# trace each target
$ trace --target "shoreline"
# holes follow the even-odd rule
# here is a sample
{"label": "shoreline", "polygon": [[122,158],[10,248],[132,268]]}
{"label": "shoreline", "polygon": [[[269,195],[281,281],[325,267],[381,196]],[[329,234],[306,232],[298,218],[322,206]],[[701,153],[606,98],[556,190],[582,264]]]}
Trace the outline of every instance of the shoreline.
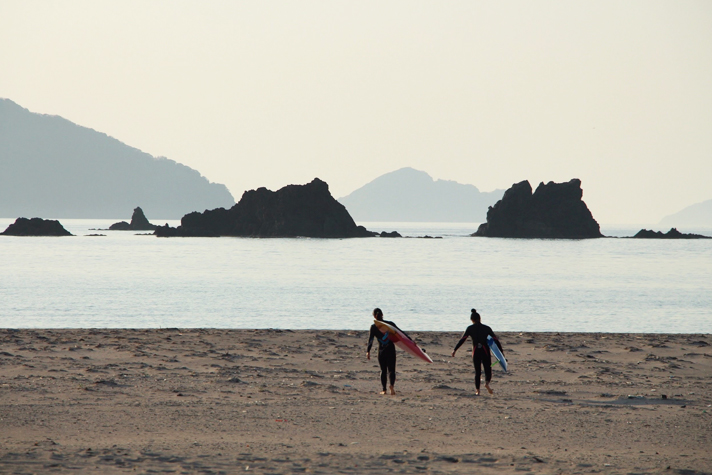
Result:
{"label": "shoreline", "polygon": [[498,332],[511,372],[493,368],[493,395],[475,396],[468,341],[453,359],[449,355],[462,332],[409,332],[435,361],[429,365],[398,351],[397,396],[381,396],[377,360],[366,361],[367,332],[351,330],[167,329],[0,329],[0,473],[37,472],[121,473],[152,470],[293,473],[512,473],[526,471],[533,473],[709,473],[712,462],[712,334],[536,332]]}
{"label": "shoreline", "polygon": [[[55,327],[0,327],[0,333],[5,332],[43,331],[54,332],[74,332],[89,331],[93,332],[110,331],[147,332],[173,331],[178,332],[208,331],[229,332],[272,332],[276,333],[285,332],[293,333],[326,332],[358,332],[367,334],[368,330],[343,328],[336,329],[330,328],[313,328],[297,329],[266,327],[262,328],[192,327]],[[589,332],[583,331],[542,331],[509,330],[496,332],[497,335],[508,335],[577,336],[593,335],[602,336],[652,336],[666,336],[701,337],[712,336],[712,333],[698,332],[682,332],[678,333],[672,332],[609,332],[593,331]],[[408,330],[408,333],[431,334],[444,334],[461,336],[462,331],[454,330]],[[463,328],[467,327],[469,323],[463,324]]]}

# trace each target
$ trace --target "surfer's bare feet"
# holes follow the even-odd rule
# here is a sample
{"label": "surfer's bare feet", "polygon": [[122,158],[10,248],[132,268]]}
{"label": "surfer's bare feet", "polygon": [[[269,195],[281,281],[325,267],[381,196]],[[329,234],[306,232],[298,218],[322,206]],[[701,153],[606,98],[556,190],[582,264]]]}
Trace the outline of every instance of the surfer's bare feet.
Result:
{"label": "surfer's bare feet", "polygon": [[380,395],[386,395],[387,393],[385,390],[383,391],[382,392],[381,390]]}
{"label": "surfer's bare feet", "polygon": [[396,395],[396,393],[394,387],[395,386],[390,386],[390,394],[392,395]]}
{"label": "surfer's bare feet", "polygon": [[480,391],[481,390],[477,389],[475,395],[478,396],[480,395]]}
{"label": "surfer's bare feet", "polygon": [[489,393],[489,394],[493,394],[495,392],[490,388],[489,384],[485,384],[485,387]]}

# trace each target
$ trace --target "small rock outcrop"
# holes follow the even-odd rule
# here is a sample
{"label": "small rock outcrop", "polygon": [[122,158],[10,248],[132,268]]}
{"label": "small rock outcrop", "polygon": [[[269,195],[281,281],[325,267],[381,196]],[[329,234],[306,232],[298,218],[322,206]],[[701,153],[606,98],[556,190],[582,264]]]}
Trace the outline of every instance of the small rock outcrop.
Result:
{"label": "small rock outcrop", "polygon": [[108,229],[108,230],[117,231],[126,231],[130,230],[130,225],[128,222],[124,221],[120,221],[111,225]]}
{"label": "small rock outcrop", "polygon": [[151,224],[145,216],[144,212],[140,207],[136,207],[133,212],[132,218],[130,223],[123,221],[112,224],[109,228],[109,230],[117,230],[144,231],[155,230],[159,226]]}
{"label": "small rock outcrop", "polygon": [[1,234],[13,236],[72,236],[72,234],[65,229],[58,220],[45,220],[41,218],[33,218],[29,219],[21,217],[16,219],[15,223],[12,224]]}
{"label": "small rock outcrop", "polygon": [[642,229],[635,235],[631,238],[644,239],[712,239],[712,237],[696,234],[688,234],[679,232],[676,228],[671,228],[667,233],[663,233],[660,231],[655,232],[651,230]]}
{"label": "small rock outcrop", "polygon": [[531,186],[526,180],[514,185],[505,192],[503,198],[487,211],[487,223],[481,224],[474,236],[526,238],[569,239],[597,238],[602,236],[599,225],[582,199],[581,180],[573,179],[566,183],[541,183],[533,194]]}
{"label": "small rock outcrop", "polygon": [[186,214],[182,219],[180,227],[172,228],[168,225],[158,227],[154,234],[160,237],[171,237],[176,236],[191,237],[202,236],[206,237],[225,236],[260,237],[307,237],[330,238],[369,237],[376,235],[361,226],[357,226],[344,206],[335,200],[329,192],[328,184],[316,177],[312,182],[304,185],[288,185],[275,192],[264,188],[246,191],[239,202],[228,210],[221,208]]}
{"label": "small rock outcrop", "polygon": [[396,231],[389,232],[383,231],[379,234],[380,237],[391,238],[401,238],[402,236],[401,234]]}

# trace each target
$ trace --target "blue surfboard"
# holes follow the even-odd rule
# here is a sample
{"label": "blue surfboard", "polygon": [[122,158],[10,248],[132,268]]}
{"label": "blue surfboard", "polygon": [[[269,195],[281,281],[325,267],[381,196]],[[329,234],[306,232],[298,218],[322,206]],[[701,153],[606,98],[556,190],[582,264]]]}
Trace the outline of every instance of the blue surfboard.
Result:
{"label": "blue surfboard", "polygon": [[[487,340],[488,345],[492,354],[497,360],[500,364],[503,370],[503,371],[507,372],[508,364],[506,360],[496,343],[492,337],[488,335]],[[496,364],[496,362],[492,365]]]}

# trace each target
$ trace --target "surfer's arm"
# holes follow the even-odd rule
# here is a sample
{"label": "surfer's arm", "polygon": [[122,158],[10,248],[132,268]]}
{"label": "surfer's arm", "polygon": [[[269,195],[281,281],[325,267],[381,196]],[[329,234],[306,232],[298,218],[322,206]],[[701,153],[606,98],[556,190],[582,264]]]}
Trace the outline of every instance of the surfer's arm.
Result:
{"label": "surfer's arm", "polygon": [[370,329],[370,333],[368,342],[367,351],[367,355],[371,356],[370,355],[370,353],[372,346],[375,335],[376,337],[375,329],[376,329],[375,325],[372,325]]}
{"label": "surfer's arm", "polygon": [[454,356],[457,350],[464,344],[468,337],[469,336],[467,332],[464,332],[461,338],[458,342],[452,353],[452,356]]}

